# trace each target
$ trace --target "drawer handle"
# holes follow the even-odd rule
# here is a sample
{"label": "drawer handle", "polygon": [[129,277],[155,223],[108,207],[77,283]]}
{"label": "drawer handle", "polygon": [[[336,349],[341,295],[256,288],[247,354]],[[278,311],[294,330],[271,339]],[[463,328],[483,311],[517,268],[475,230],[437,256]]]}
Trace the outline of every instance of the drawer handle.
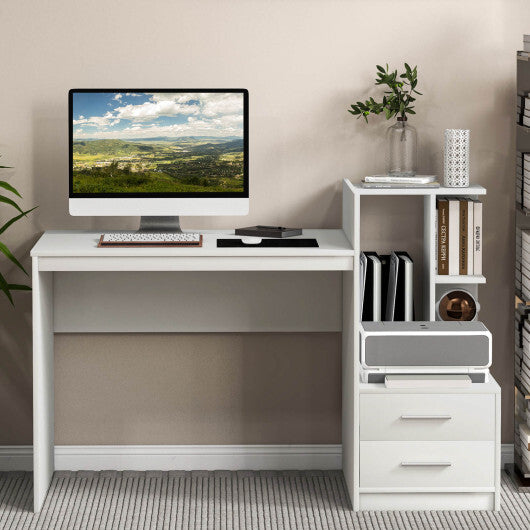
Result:
{"label": "drawer handle", "polygon": [[401,415],[401,419],[404,420],[451,420],[453,416],[449,415]]}
{"label": "drawer handle", "polygon": [[406,467],[416,467],[420,466],[437,467],[448,467],[452,466],[452,462],[403,462],[402,461],[401,466]]}

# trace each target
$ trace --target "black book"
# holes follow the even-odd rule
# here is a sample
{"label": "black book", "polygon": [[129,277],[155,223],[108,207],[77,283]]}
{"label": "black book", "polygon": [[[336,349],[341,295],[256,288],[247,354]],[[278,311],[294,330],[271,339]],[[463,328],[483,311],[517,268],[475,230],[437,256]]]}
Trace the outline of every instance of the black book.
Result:
{"label": "black book", "polygon": [[362,310],[362,321],[381,321],[381,262],[376,252],[363,252],[362,262],[364,266],[364,284]]}
{"label": "black book", "polygon": [[410,321],[414,320],[413,290],[413,262],[407,252],[391,252],[390,259],[387,301],[385,315],[386,321]]}

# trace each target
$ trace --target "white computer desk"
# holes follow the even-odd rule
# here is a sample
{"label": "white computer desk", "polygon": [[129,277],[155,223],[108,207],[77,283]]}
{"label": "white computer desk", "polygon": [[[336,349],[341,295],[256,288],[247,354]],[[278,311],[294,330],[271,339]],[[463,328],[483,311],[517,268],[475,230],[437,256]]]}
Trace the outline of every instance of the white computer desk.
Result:
{"label": "white computer desk", "polygon": [[[204,231],[203,248],[97,248],[100,232],[76,231],[46,231],[31,251],[33,280],[33,384],[34,426],[34,510],[39,511],[44,501],[54,469],[54,333],[79,332],[326,332],[343,332],[343,372],[345,353],[349,359],[352,354],[353,313],[352,302],[354,252],[348,235],[351,230],[305,230],[302,237],[315,237],[320,248],[216,248],[216,237],[234,237],[230,231]],[[351,395],[352,373],[343,375],[343,400]],[[343,436],[343,445],[353,444],[351,435]]]}

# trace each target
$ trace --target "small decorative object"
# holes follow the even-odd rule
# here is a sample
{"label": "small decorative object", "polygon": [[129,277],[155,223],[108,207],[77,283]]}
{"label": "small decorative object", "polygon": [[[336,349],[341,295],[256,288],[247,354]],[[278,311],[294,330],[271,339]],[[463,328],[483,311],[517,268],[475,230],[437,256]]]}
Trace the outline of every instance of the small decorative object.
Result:
{"label": "small decorative object", "polygon": [[416,99],[413,94],[423,95],[416,90],[417,82],[417,66],[411,67],[406,63],[404,63],[405,72],[398,74],[397,70],[390,72],[387,64],[385,69],[379,65],[375,66],[378,70],[375,85],[385,85],[390,89],[385,91],[381,102],[376,102],[372,97],[364,102],[359,101],[347,111],[358,117],[363,117],[367,123],[369,114],[377,115],[384,112],[387,120],[397,116],[397,123],[387,129],[387,170],[390,175],[415,176],[417,169],[417,132],[415,128],[408,124],[407,114],[415,114],[413,103]]}
{"label": "small decorative object", "polygon": [[[21,198],[21,196],[17,190],[5,181],[0,180],[0,203],[3,203],[16,209],[19,213],[3,224],[0,228],[0,235],[4,232],[14,223],[35,209],[36,207],[29,209],[31,210],[24,211],[19,207],[17,203],[8,196],[6,196],[4,190]],[[14,306],[14,303],[12,295],[12,291],[31,290],[31,286],[9,283],[4,276],[0,273],[0,291],[2,291]],[[0,252],[16,266],[27,275],[26,270],[4,243],[0,242]],[[0,169],[4,169],[9,168],[9,166],[0,165]]]}
{"label": "small decorative object", "polygon": [[445,132],[444,157],[444,185],[448,187],[465,187],[469,186],[469,160],[470,130],[448,129]]}
{"label": "small decorative object", "polygon": [[448,291],[442,296],[437,304],[437,315],[440,320],[447,321],[471,321],[476,320],[480,309],[480,305],[469,291],[462,289]]}

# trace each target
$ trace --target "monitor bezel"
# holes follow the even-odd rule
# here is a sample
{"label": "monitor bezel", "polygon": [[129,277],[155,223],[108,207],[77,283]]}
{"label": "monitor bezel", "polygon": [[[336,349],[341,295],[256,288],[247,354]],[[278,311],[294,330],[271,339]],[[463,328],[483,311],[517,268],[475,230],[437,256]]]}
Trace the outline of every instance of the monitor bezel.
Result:
{"label": "monitor bezel", "polygon": [[[100,88],[69,89],[69,199],[103,199],[108,198],[112,199],[163,198],[234,198],[249,199],[249,193],[249,111],[248,106],[249,94],[247,89],[239,89],[233,88],[225,89],[221,88],[183,89],[168,88],[158,89]],[[173,93],[243,93],[243,125],[244,173],[243,192],[224,192],[148,193],[74,193],[73,187],[73,93],[121,93],[119,92],[143,93],[150,92]]]}

